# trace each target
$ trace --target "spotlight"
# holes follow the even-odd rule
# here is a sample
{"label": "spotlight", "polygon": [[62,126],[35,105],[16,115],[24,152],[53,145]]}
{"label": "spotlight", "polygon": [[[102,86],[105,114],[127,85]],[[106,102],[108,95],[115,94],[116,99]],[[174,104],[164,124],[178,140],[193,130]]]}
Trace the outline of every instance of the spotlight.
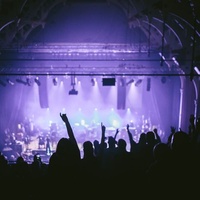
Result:
{"label": "spotlight", "polygon": [[31,82],[30,78],[27,78],[26,81],[27,85],[30,86],[31,86]]}
{"label": "spotlight", "polygon": [[125,86],[125,79],[124,78],[120,78],[119,85],[123,87]]}
{"label": "spotlight", "polygon": [[179,62],[177,61],[175,56],[173,56],[172,59],[177,67],[178,65],[179,67]]}
{"label": "spotlight", "polygon": [[56,86],[57,86],[58,83],[57,78],[53,78],[53,85]]}
{"label": "spotlight", "polygon": [[160,66],[163,66],[163,64],[165,61],[166,60],[164,55],[160,52],[159,51],[160,58],[161,56],[160,61]]}
{"label": "spotlight", "polygon": [[41,82],[40,82],[38,77],[37,77],[34,79],[36,84],[39,86],[41,85]]}
{"label": "spotlight", "polygon": [[14,81],[13,83],[8,77],[6,80],[8,84],[13,85],[14,85]]}
{"label": "spotlight", "polygon": [[91,82],[92,86],[95,86],[95,79],[93,78],[91,78]]}
{"label": "spotlight", "polygon": [[194,69],[198,75],[200,75],[200,71],[196,65],[194,68]]}
{"label": "spotlight", "polygon": [[75,81],[75,75],[71,76],[71,82],[72,88],[69,92],[69,95],[77,95],[78,93],[77,89],[76,91],[75,89],[76,88],[74,88],[76,84]]}
{"label": "spotlight", "polygon": [[142,83],[142,79],[138,79],[135,84],[136,88],[137,87]]}
{"label": "spotlight", "polygon": [[125,84],[128,85],[134,82],[134,80],[132,79],[130,80]]}

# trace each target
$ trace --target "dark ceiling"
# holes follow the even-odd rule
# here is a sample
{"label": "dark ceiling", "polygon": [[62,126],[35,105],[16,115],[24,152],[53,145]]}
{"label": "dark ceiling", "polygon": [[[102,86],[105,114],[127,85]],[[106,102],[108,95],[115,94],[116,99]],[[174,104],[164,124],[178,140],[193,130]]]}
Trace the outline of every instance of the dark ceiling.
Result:
{"label": "dark ceiling", "polygon": [[[124,51],[115,55],[115,59],[111,58],[108,62],[113,61],[113,65],[124,66],[128,66],[127,69],[121,67],[120,74],[124,69],[126,74],[136,73],[140,74],[145,73],[171,73],[172,69],[177,68],[175,73],[179,73],[189,74],[194,73],[194,66],[200,66],[200,18],[199,14],[200,8],[200,1],[198,0],[115,0],[102,1],[87,1],[87,3],[102,3],[116,6],[125,14],[129,28],[134,29],[138,28],[145,35],[147,40],[142,44],[139,49],[130,49],[130,44],[125,44]],[[83,69],[79,66],[75,69],[78,64],[73,65],[72,62],[78,60],[84,62],[93,60],[84,55],[85,44],[79,44],[80,49],[78,49],[77,44],[73,44],[61,43],[56,45],[46,44],[39,45],[31,44],[29,47],[28,40],[29,36],[37,29],[44,29],[49,18],[49,13],[57,12],[64,6],[69,7],[75,3],[83,3],[83,1],[51,0],[0,0],[0,11],[1,15],[0,22],[0,45],[1,49],[0,64],[0,74],[14,74],[26,72],[29,64],[29,72],[43,73],[49,71],[48,67],[41,71],[37,69],[34,65],[30,64],[30,60],[42,61],[48,63],[52,61],[51,65],[53,65],[55,69],[60,67],[60,71],[53,70],[54,73],[78,71],[82,73],[89,73],[90,69],[88,70],[86,66],[93,67],[86,62]],[[70,60],[67,56],[65,58],[53,57],[46,54],[61,49],[66,53],[76,48],[76,52],[82,53],[82,57],[78,56],[74,57],[74,60]],[[152,52],[157,54],[160,58],[160,67],[156,71],[151,70],[154,64],[147,66],[146,62]],[[141,53],[141,46],[142,46],[146,56],[143,56],[144,63],[140,64],[133,64],[134,60],[130,60],[130,52],[137,53]],[[109,53],[99,43],[96,47],[93,43],[88,43],[87,49],[95,49],[92,53],[96,51],[100,52]],[[113,74],[111,63],[106,69],[99,67],[96,73],[104,73],[104,70]],[[120,51],[121,45],[106,44],[112,50]],[[27,57],[31,52],[34,57]],[[63,70],[64,66],[69,68]],[[101,58],[97,59],[100,63]],[[26,63],[22,66],[21,62]],[[166,71],[162,70],[166,67]]]}

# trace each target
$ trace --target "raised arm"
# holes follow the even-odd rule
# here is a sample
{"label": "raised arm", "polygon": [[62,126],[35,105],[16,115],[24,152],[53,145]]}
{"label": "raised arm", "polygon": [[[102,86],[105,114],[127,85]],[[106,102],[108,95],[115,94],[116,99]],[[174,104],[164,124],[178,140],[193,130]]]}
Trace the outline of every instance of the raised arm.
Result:
{"label": "raised arm", "polygon": [[127,124],[127,131],[129,139],[130,145],[130,151],[133,152],[134,148],[136,145],[136,143],[133,139],[132,134],[129,129],[129,124]]}
{"label": "raised arm", "polygon": [[101,125],[101,135],[100,148],[100,156],[102,156],[104,151],[105,145],[105,134],[106,128],[103,124],[102,122]]}
{"label": "raised arm", "polygon": [[119,132],[119,128],[118,130],[117,128],[114,136],[115,141]]}
{"label": "raised arm", "polygon": [[156,139],[159,144],[161,141],[161,139],[159,135],[158,136],[158,132],[157,128],[154,128],[153,130],[156,136]]}
{"label": "raised arm", "polygon": [[60,112],[60,116],[64,123],[65,123],[67,130],[68,135],[70,139],[75,139],[73,131],[68,119],[67,115],[65,114],[61,114]]}
{"label": "raised arm", "polygon": [[68,119],[67,115],[65,114],[61,114],[60,112],[60,116],[63,121],[65,124],[67,130],[68,136],[72,143],[73,142],[75,144],[79,151],[79,148],[75,137],[74,134],[73,130]]}
{"label": "raised arm", "polygon": [[105,138],[105,134],[106,128],[103,124],[102,122],[101,125],[101,140],[100,144],[104,146]]}

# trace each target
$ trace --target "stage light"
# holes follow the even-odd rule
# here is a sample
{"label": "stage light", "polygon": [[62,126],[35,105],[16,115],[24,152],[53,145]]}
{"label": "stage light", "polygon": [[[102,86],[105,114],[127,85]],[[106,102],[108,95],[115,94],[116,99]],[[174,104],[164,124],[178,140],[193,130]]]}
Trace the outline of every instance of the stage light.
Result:
{"label": "stage light", "polygon": [[177,58],[173,56],[172,59],[177,67],[178,65],[179,67],[179,62],[175,59]]}
{"label": "stage light", "polygon": [[75,80],[75,75],[72,75],[71,78],[71,82],[72,88],[69,92],[68,94],[71,95],[77,95],[78,93],[77,89],[76,91],[75,88],[76,83]]}
{"label": "stage light", "polygon": [[91,78],[91,82],[92,86],[95,86],[95,79],[93,78]]}
{"label": "stage light", "polygon": [[160,58],[161,56],[160,61],[160,66],[163,66],[163,64],[165,61],[166,60],[164,55],[160,52],[159,51]]}
{"label": "stage light", "polygon": [[142,83],[142,79],[138,79],[135,84],[136,88],[137,87]]}
{"label": "stage light", "polygon": [[124,87],[125,85],[125,79],[124,78],[120,78],[119,83],[120,86]]}
{"label": "stage light", "polygon": [[37,85],[40,86],[41,84],[41,82],[40,82],[38,77],[37,76],[34,80]]}
{"label": "stage light", "polygon": [[53,85],[56,86],[57,86],[58,82],[57,78],[53,78]]}
{"label": "stage light", "polygon": [[31,80],[32,79],[28,78],[26,80],[28,86],[31,86]]}
{"label": "stage light", "polygon": [[198,75],[200,75],[200,71],[196,65],[194,68],[194,69]]}
{"label": "stage light", "polygon": [[134,79],[129,80],[126,84],[127,85],[128,85],[134,82]]}
{"label": "stage light", "polygon": [[6,80],[8,84],[13,85],[14,85],[14,82],[12,81],[8,78]]}

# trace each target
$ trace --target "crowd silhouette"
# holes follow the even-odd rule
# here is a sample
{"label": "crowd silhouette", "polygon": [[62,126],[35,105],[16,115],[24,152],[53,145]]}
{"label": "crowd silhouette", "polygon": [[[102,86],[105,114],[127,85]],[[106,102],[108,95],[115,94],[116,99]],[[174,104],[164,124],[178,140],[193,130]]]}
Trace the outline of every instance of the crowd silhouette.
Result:
{"label": "crowd silhouette", "polygon": [[50,156],[48,164],[43,162],[39,154],[35,154],[31,163],[27,163],[21,154],[17,159],[15,163],[10,164],[2,152],[0,158],[0,179],[2,183],[1,194],[8,199],[12,199],[18,197],[22,199],[28,199],[71,198],[113,198],[132,198],[136,197],[141,199],[146,198],[174,198],[176,194],[180,198],[198,198],[198,193],[200,173],[200,136],[200,120],[195,118],[191,114],[190,121],[190,125],[187,133],[172,126],[167,142],[163,142],[159,136],[157,129],[141,133],[138,142],[134,141],[128,123],[126,127],[131,149],[127,151],[127,143],[124,139],[119,137],[117,128],[114,136],[105,137],[106,131],[106,126],[101,122],[101,137],[100,141],[96,140],[92,142],[88,140],[83,142],[83,155],[81,158],[81,153],[75,135],[71,126],[67,114],[59,114],[66,127],[67,137],[63,137],[58,141],[55,152]]}

